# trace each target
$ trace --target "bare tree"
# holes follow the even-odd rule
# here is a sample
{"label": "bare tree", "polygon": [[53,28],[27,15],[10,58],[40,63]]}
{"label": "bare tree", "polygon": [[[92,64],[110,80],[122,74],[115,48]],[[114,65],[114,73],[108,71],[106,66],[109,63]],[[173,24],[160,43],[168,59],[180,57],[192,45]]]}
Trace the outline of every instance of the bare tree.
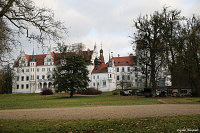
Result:
{"label": "bare tree", "polygon": [[[50,9],[42,8],[37,7],[33,1],[29,0],[0,0],[0,17],[1,23],[0,27],[1,31],[5,29],[5,27],[8,29],[11,34],[4,35],[4,38],[8,38],[7,39],[5,44],[8,44],[10,42],[10,44],[15,44],[17,43],[11,43],[11,42],[15,41],[9,38],[16,38],[16,36],[24,36],[31,40],[35,40],[36,41],[40,44],[44,45],[46,40],[51,40],[56,42],[57,41],[63,38],[64,34],[62,33],[68,33],[64,25],[63,27],[63,23],[54,19],[54,14]],[[10,47],[12,46],[8,45],[7,48],[12,48]],[[1,45],[3,45],[2,43],[1,41]],[[13,37],[8,37],[11,36]]]}
{"label": "bare tree", "polygon": [[0,38],[0,62],[3,62],[3,57],[4,59],[7,55],[12,49],[11,45],[14,44],[15,41],[14,40],[12,37],[12,31],[10,29],[1,18],[0,21],[0,33],[1,31]]}
{"label": "bare tree", "polygon": [[149,87],[150,85],[153,89],[153,95],[155,95],[155,90],[157,86],[157,76],[156,76],[161,69],[161,68],[164,63],[164,46],[162,40],[161,42],[160,26],[162,25],[163,21],[164,20],[160,17],[160,13],[159,12],[155,12],[151,15],[147,15],[142,17],[140,16],[135,22],[135,26],[137,30],[137,31],[134,35],[134,43],[136,43],[137,47],[137,55],[138,63],[139,61],[141,67],[141,71],[145,73],[143,74],[146,75],[146,81],[145,86],[147,86],[147,80],[150,76],[150,80]]}

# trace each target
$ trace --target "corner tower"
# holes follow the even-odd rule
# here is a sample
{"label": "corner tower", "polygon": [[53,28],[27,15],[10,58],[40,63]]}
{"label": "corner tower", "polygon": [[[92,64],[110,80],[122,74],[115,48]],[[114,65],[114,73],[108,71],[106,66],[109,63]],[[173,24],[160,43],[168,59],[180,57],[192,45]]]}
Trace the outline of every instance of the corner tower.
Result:
{"label": "corner tower", "polygon": [[105,64],[103,53],[102,45],[101,43],[100,56],[101,57],[99,57],[103,65],[104,64]]}

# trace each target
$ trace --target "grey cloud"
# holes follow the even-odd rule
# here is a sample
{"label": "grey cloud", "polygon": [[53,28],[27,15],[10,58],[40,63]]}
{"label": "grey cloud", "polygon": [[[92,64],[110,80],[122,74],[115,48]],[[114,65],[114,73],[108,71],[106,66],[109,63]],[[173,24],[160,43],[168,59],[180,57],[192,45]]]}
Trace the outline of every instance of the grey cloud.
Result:
{"label": "grey cloud", "polygon": [[194,13],[199,14],[200,1],[196,0],[55,0],[35,0],[39,6],[45,6],[50,8],[54,10],[57,17],[63,21],[66,21],[66,27],[70,27],[68,37],[65,42],[69,43],[82,42],[86,44],[90,49],[93,48],[94,43],[97,42],[100,48],[101,41],[103,42],[103,46],[105,50],[105,54],[109,55],[108,54],[109,49],[115,53],[119,53],[121,55],[125,55],[133,50],[132,49],[130,43],[130,38],[127,36],[130,35],[134,32],[133,25],[133,19],[136,19],[140,14],[143,15],[147,14],[152,13],[156,10],[161,10],[164,5],[172,8],[176,8],[183,11],[183,15],[191,16]]}

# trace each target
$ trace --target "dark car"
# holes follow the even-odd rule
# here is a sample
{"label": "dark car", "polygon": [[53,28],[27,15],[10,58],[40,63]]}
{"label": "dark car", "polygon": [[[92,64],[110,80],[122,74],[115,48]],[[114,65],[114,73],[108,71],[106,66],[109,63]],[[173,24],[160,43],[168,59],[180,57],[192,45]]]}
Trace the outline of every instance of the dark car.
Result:
{"label": "dark car", "polygon": [[138,89],[133,89],[131,93],[133,95],[137,95]]}
{"label": "dark car", "polygon": [[128,96],[132,95],[132,90],[122,90],[121,92],[120,90],[120,95],[124,96]]}
{"label": "dark car", "polygon": [[144,88],[144,93],[145,97],[152,97],[152,88]]}
{"label": "dark car", "polygon": [[163,91],[165,90],[161,91],[162,92],[158,95],[161,97],[167,97],[167,91]]}
{"label": "dark car", "polygon": [[136,92],[136,95],[139,96],[144,96],[144,90],[140,89],[139,88]]}

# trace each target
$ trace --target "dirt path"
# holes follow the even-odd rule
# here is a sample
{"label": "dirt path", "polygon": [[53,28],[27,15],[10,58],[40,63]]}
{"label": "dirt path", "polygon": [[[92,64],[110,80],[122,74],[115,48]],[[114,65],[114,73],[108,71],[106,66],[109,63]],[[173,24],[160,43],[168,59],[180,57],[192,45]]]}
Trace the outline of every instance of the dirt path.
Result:
{"label": "dirt path", "polygon": [[170,116],[185,115],[196,114],[200,114],[200,104],[161,104],[159,105],[145,105],[123,106],[112,106],[90,107],[79,107],[63,108],[59,108],[37,109],[28,109],[6,110],[0,110],[0,119],[94,119],[98,118],[102,119],[107,118],[127,118],[142,117],[163,116]]}

